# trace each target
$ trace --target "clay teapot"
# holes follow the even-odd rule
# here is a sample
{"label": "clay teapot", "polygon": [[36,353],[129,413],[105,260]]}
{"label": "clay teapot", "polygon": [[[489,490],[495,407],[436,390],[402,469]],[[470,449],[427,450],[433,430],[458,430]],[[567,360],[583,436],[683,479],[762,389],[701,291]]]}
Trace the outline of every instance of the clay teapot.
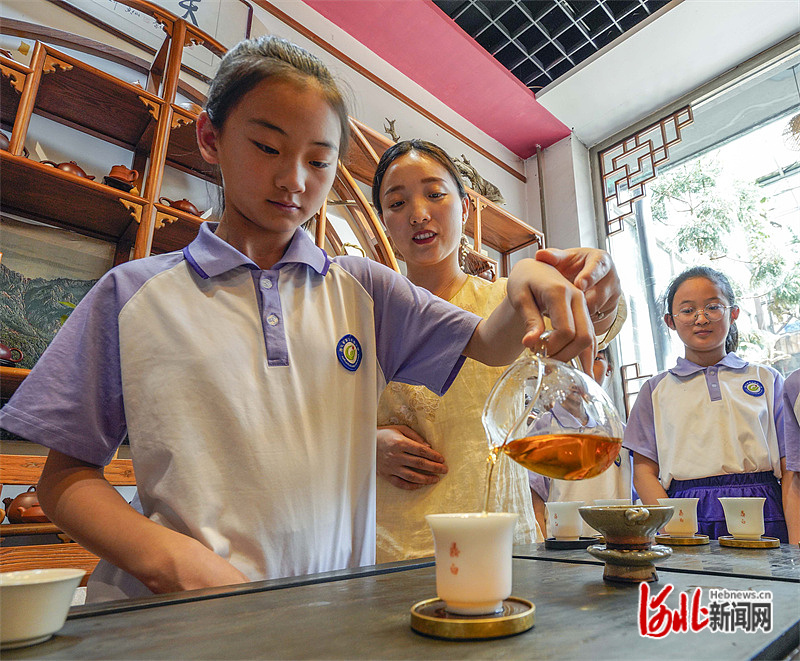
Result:
{"label": "clay teapot", "polygon": [[31,486],[26,493],[19,494],[15,499],[8,498],[2,499],[6,509],[8,518],[11,523],[47,523],[49,520],[44,513],[40,506],[35,486]]}
{"label": "clay teapot", "polygon": [[[0,343],[0,360],[8,361],[13,363],[17,363],[21,361],[24,357],[23,352],[19,348],[15,348],[9,347],[4,344]],[[17,355],[15,358],[15,352]]]}
{"label": "clay teapot", "polygon": [[197,216],[200,216],[200,212],[188,199],[174,200],[164,197],[158,199],[162,204],[166,204],[172,207]]}
{"label": "clay teapot", "polygon": [[130,169],[123,165],[116,165],[111,168],[108,176],[115,179],[128,183],[132,183],[138,179],[139,175],[138,171],[134,169]]}
{"label": "clay teapot", "polygon": [[65,162],[58,164],[52,161],[44,160],[41,163],[50,165],[73,175],[91,180],[95,179],[94,175],[89,175],[74,161]]}

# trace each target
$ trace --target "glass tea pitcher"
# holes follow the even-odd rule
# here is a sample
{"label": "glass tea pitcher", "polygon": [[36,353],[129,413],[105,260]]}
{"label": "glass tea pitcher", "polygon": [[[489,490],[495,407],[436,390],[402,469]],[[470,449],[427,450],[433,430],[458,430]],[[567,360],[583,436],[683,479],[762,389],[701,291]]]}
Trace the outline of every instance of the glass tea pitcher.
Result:
{"label": "glass tea pitcher", "polygon": [[484,407],[482,421],[487,434],[492,454],[496,458],[500,451],[528,469],[551,478],[577,480],[594,477],[605,471],[616,459],[621,448],[623,424],[610,398],[598,384],[584,373],[566,364],[526,350],[503,374],[494,386]]}

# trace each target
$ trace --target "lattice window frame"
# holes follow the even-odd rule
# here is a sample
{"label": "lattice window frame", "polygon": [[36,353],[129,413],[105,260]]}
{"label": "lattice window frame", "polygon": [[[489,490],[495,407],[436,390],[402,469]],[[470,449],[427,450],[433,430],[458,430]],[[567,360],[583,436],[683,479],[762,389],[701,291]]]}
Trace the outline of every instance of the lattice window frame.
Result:
{"label": "lattice window frame", "polygon": [[669,162],[669,148],[682,140],[682,130],[693,122],[693,113],[691,105],[686,105],[634,134],[616,143],[598,154],[600,169],[603,200],[607,237],[624,230],[624,219],[634,213],[634,203],[646,195],[646,184],[657,176],[657,167]]}

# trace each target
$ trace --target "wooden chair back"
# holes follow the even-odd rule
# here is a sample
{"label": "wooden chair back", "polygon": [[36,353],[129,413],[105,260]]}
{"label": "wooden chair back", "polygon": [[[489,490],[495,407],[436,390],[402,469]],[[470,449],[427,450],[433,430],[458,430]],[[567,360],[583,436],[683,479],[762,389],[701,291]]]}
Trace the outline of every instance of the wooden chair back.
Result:
{"label": "wooden chair back", "polygon": [[[10,571],[49,568],[78,568],[88,571],[81,584],[85,585],[91,572],[99,561],[98,557],[74,542],[66,541],[59,544],[34,544],[18,546],[0,547],[0,571]],[[0,458],[0,487],[4,485],[36,485],[43,469],[46,456],[28,455],[2,454]],[[105,478],[114,486],[137,486],[131,459],[113,459],[104,470]],[[31,535],[60,533],[54,524],[0,524],[0,533],[5,528],[10,532],[10,526],[17,526],[12,534],[22,534]],[[66,535],[61,534],[62,539],[69,539]]]}

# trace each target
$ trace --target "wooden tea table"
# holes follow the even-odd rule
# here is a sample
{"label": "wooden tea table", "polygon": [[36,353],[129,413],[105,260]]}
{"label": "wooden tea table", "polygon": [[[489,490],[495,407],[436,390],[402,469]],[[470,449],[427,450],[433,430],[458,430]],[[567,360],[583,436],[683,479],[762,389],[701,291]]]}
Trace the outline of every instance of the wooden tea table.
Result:
{"label": "wooden tea table", "polygon": [[541,544],[515,547],[513,594],[536,603],[535,628],[508,638],[478,641],[449,641],[424,637],[411,630],[409,610],[414,603],[435,596],[434,568],[431,561],[397,563],[297,578],[258,582],[234,589],[217,589],[73,608],[65,626],[52,640],[26,649],[3,651],[3,659],[389,659],[704,658],[784,658],[800,645],[800,548],[785,546],[768,552],[722,548],[714,541],[707,547],[675,548],[672,557],[658,564],[659,582],[650,585],[654,595],[668,583],[675,587],[666,603],[672,610],[678,607],[678,592],[703,587],[702,605],[708,605],[708,589],[772,591],[772,632],[714,633],[707,628],[697,633],[672,633],[663,639],[641,638],[637,623],[639,593],[637,587],[618,587],[602,582],[602,565],[584,551],[551,551]]}

